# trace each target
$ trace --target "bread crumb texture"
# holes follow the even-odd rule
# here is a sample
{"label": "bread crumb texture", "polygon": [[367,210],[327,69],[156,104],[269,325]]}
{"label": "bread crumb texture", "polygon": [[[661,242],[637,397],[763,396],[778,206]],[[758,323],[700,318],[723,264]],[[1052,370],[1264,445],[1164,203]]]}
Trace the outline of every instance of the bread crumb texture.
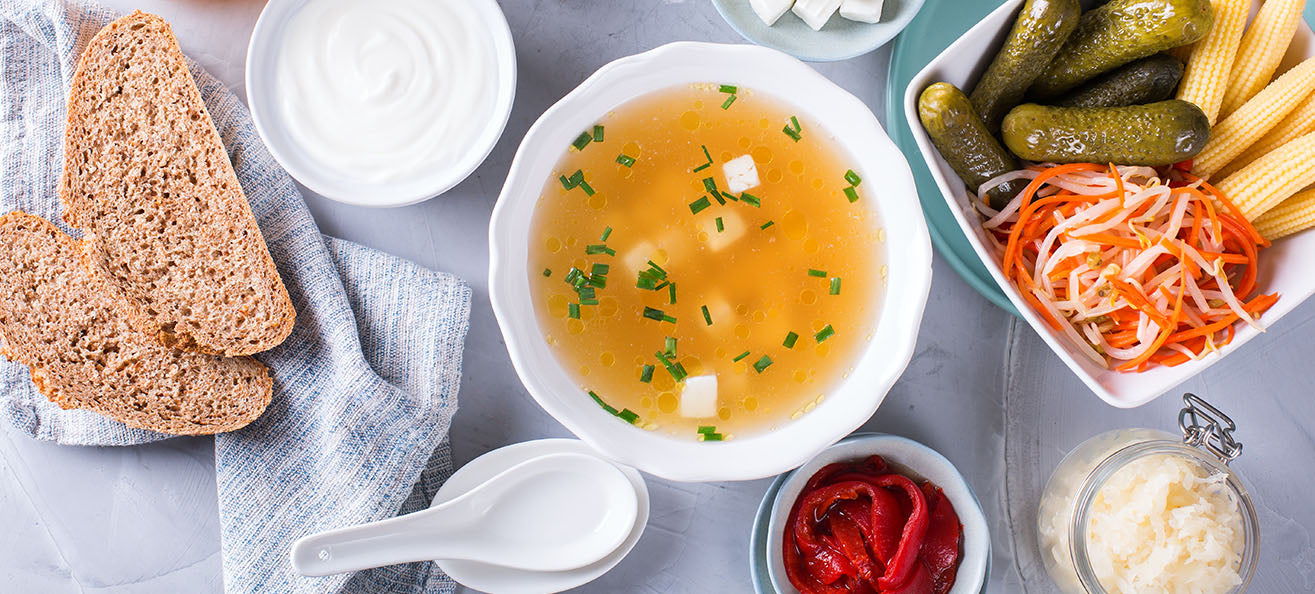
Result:
{"label": "bread crumb texture", "polygon": [[134,427],[174,434],[210,434],[238,429],[256,419],[270,403],[273,382],[266,368],[252,357],[224,357],[176,350],[137,330],[132,318],[138,314],[108,287],[109,279],[79,263],[78,243],[46,220],[17,211],[0,217],[0,317],[0,337],[7,358],[28,366],[37,389],[62,408],[91,410]]}
{"label": "bread crumb texture", "polygon": [[70,91],[64,152],[65,166],[59,189],[66,222],[85,231],[85,262],[102,270],[137,312],[141,330],[176,348],[221,355],[246,355],[274,348],[289,335],[295,320],[295,311],[249,207],[227,155],[168,23],[156,16],[138,12],[110,23],[93,38],[80,60]]}

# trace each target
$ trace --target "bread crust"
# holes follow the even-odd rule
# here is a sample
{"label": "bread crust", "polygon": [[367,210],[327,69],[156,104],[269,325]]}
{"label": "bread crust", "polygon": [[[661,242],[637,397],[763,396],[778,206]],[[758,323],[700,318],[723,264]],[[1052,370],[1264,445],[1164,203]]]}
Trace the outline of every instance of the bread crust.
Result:
{"label": "bread crust", "polygon": [[291,333],[297,315],[218,134],[169,25],[161,18],[139,11],[112,22],[95,35],[80,58],[69,94],[63,170],[59,187],[65,222],[84,231],[82,261],[104,273],[116,290],[140,314],[135,321],[143,332],[157,336],[162,344],[189,351],[230,356],[254,354],[277,346]]}

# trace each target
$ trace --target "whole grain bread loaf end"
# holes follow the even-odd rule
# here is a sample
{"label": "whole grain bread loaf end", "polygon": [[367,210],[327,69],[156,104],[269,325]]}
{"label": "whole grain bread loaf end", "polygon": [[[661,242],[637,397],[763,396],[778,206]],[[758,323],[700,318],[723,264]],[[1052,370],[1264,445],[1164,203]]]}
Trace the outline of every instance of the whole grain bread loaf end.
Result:
{"label": "whole grain bread loaf end", "polygon": [[169,25],[157,16],[138,12],[110,23],[91,40],[80,61],[71,86],[60,193],[66,222],[85,231],[86,261],[104,271],[141,315],[142,330],[177,348],[221,355],[246,355],[274,348],[289,335],[295,320],[295,311],[222,144]]}
{"label": "whole grain bread loaf end", "polygon": [[19,211],[0,216],[0,355],[28,366],[37,389],[61,407],[91,410],[135,427],[174,434],[210,434],[238,429],[256,419],[271,401],[272,381],[267,369],[252,357],[228,358],[173,349],[137,329],[130,319],[138,314],[105,286],[109,281],[80,262],[78,243],[45,220]]}

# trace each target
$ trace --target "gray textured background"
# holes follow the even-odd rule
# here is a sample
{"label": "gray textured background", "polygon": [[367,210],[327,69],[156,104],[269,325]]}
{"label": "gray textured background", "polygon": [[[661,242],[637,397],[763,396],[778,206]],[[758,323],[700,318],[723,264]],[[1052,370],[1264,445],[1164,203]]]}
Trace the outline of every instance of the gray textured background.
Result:
{"label": "gray textured background", "polygon": [[[1137,410],[1113,410],[1089,393],[1026,326],[987,304],[939,260],[915,360],[865,429],[908,435],[941,451],[962,470],[986,507],[995,547],[991,592],[1051,592],[1052,588],[1039,566],[1032,531],[1039,489],[1063,453],[1093,434],[1122,426],[1173,427],[1179,402],[1172,394]],[[605,62],[675,40],[741,42],[706,0],[500,0],[515,36],[520,69],[518,94],[506,133],[487,161],[472,177],[439,199],[399,210],[370,210],[339,205],[308,194],[307,199],[323,231],[462,276],[476,289],[461,398],[452,437],[458,465],[496,447],[530,439],[569,435],[536,406],[515,378],[487,299],[487,221],[520,137],[541,112]],[[129,449],[59,447],[0,432],[0,592],[219,592],[221,585],[211,440],[183,438]],[[1252,592],[1315,592],[1315,554],[1310,533],[1315,524],[1315,441],[1308,426],[1315,422],[1314,305],[1309,303],[1185,388],[1207,397],[1235,416],[1247,452],[1234,466],[1250,485],[1263,526],[1261,565]],[[750,592],[747,558],[749,524],[768,481],[678,485],[649,477],[654,514],[636,550],[613,571],[579,592]],[[250,0],[109,1],[122,10],[139,8],[160,14],[171,22],[185,50],[241,95],[246,41],[263,3]],[[816,65],[817,69],[867,102],[883,118],[887,49],[845,62]]]}

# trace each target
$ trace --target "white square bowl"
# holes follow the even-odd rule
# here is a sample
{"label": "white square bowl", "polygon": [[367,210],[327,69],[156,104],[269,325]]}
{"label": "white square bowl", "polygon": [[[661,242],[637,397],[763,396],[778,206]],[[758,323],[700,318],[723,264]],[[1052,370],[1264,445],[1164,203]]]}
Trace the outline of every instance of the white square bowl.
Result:
{"label": "white square bowl", "polygon": [[[1078,353],[1067,337],[1050,328],[1014,286],[1004,278],[999,261],[987,241],[978,215],[971,206],[965,184],[936,150],[920,123],[917,103],[923,89],[936,82],[949,82],[969,93],[1007,35],[1024,0],[1010,0],[986,17],[935,58],[911,80],[904,98],[905,114],[919,149],[959,225],[983,263],[1022,316],[1071,370],[1094,392],[1109,404],[1124,409],[1145,404],[1198,374],[1261,333],[1250,326],[1238,326],[1234,340],[1217,353],[1174,367],[1156,367],[1140,373],[1124,373],[1103,368]],[[1265,293],[1277,291],[1281,298],[1261,318],[1260,323],[1268,327],[1315,293],[1315,275],[1308,263],[1315,260],[1315,233],[1304,232],[1280,240],[1262,252],[1258,287]],[[1315,34],[1303,21],[1281,67],[1280,72],[1315,53]]]}

